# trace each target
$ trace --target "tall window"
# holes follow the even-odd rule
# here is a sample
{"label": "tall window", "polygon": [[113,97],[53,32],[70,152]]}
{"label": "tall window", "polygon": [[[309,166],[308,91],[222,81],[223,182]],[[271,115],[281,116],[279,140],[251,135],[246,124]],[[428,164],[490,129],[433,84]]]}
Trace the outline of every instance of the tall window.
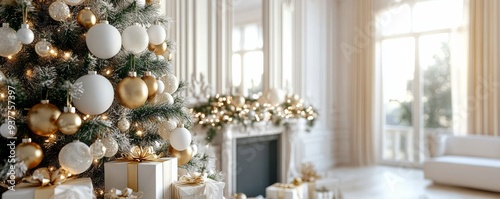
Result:
{"label": "tall window", "polygon": [[377,17],[378,27],[377,33],[376,52],[377,63],[381,70],[383,130],[382,135],[381,154],[384,162],[395,162],[406,161],[418,163],[425,159],[426,145],[426,135],[438,132],[451,132],[454,120],[453,116],[452,95],[452,72],[456,66],[451,65],[450,58],[454,56],[450,50],[450,41],[454,30],[460,27],[462,20],[463,0],[417,0],[415,1],[402,1],[398,5],[394,5],[378,13]]}
{"label": "tall window", "polygon": [[233,27],[233,55],[232,59],[233,61],[232,68],[233,86],[237,93],[241,93],[246,96],[258,93],[263,90],[262,80],[263,72],[263,46],[262,25],[255,23],[242,26]]}

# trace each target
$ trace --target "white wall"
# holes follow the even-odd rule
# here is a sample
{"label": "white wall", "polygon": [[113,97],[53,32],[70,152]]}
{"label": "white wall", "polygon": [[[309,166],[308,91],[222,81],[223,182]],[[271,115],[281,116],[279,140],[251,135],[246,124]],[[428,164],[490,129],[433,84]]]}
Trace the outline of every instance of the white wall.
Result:
{"label": "white wall", "polygon": [[[320,113],[319,121],[309,134],[304,132],[300,134],[303,145],[299,157],[304,162],[313,162],[318,170],[325,171],[336,165],[349,162],[349,138],[347,126],[348,122],[346,106],[345,105],[348,92],[343,83],[346,77],[346,69],[341,68],[337,56],[338,36],[337,31],[339,23],[338,1],[326,0],[290,0],[282,2],[294,2],[294,21],[295,55],[293,59],[295,71],[293,86],[295,91],[318,109]],[[167,14],[173,18],[174,24],[171,29],[171,39],[178,42],[177,51],[174,57],[176,72],[181,79],[189,80],[193,72],[202,73],[208,78],[208,82],[214,87],[215,93],[226,93],[231,77],[227,76],[227,46],[228,24],[232,24],[232,18],[228,13],[231,8],[231,0],[167,0]],[[281,80],[279,70],[270,69],[270,75]],[[280,56],[281,49],[271,49],[272,56]],[[270,86],[285,86],[279,81],[271,82]],[[273,3],[270,9],[280,9],[279,4]],[[274,15],[269,17],[275,20],[281,17]],[[275,65],[282,62],[270,60]],[[282,45],[274,44],[272,48],[279,47]],[[271,37],[279,38],[279,35],[271,35]],[[265,3],[274,0],[264,0]],[[276,21],[268,23],[276,24]],[[271,12],[277,14],[282,12]]]}

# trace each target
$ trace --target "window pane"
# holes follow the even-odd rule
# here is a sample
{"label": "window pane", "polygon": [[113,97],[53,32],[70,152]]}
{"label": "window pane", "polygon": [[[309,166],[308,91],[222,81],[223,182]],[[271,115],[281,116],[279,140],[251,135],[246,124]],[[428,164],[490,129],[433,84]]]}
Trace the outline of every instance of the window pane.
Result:
{"label": "window pane", "polygon": [[408,4],[404,4],[394,8],[389,9],[377,15],[376,19],[377,25],[381,27],[381,35],[391,35],[405,33],[409,33],[411,29],[411,9]]}
{"label": "window pane", "polygon": [[242,79],[241,78],[241,56],[238,54],[233,54],[232,61],[233,62],[232,65],[232,86],[237,90],[234,90],[234,92],[239,93],[239,88],[241,84]]}
{"label": "window pane", "polygon": [[243,78],[244,84],[244,92],[245,96],[255,94],[262,91],[263,62],[263,55],[262,51],[255,51],[249,52],[244,54],[243,61],[244,74]]}
{"label": "window pane", "polygon": [[244,27],[244,49],[248,50],[252,50],[260,47],[258,46],[263,42],[260,40],[259,26],[256,24],[252,24]]}
{"label": "window pane", "polygon": [[383,139],[383,153],[382,155],[385,160],[412,160],[413,156],[413,131],[411,126],[412,122],[412,106],[413,100],[412,85],[414,76],[415,58],[415,42],[414,38],[400,38],[398,39],[388,39],[382,41],[380,53],[381,57],[383,97],[385,120]]}
{"label": "window pane", "polygon": [[419,31],[424,31],[436,29],[449,28],[454,26],[460,23],[462,19],[463,2],[460,0],[435,0],[433,1],[425,1],[416,3],[413,9],[413,30],[418,32]]}
{"label": "window pane", "polygon": [[424,108],[423,124],[425,128],[442,129],[451,128],[452,122],[451,80],[450,67],[450,52],[448,43],[449,39],[448,33],[422,36],[419,41],[419,60],[423,73],[423,92],[422,101]]}
{"label": "window pane", "polygon": [[237,51],[241,50],[241,32],[239,28],[234,28],[233,31],[232,35],[233,39],[232,44],[233,51]]}
{"label": "window pane", "polygon": [[412,82],[414,75],[414,71],[415,51],[414,53],[415,42],[413,38],[402,38],[398,39],[390,39],[382,41],[382,48],[381,53],[382,57],[383,87],[383,92],[387,125],[411,125],[411,104],[413,100],[412,87]]}

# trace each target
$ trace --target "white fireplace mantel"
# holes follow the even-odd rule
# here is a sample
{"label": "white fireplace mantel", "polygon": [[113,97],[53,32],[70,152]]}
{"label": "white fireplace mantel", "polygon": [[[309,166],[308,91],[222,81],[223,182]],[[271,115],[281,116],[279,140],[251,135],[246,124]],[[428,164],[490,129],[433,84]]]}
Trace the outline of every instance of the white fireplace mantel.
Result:
{"label": "white fireplace mantel", "polygon": [[[230,199],[230,195],[236,192],[237,167],[236,162],[236,147],[237,139],[242,138],[275,135],[280,135],[278,142],[279,172],[278,179],[282,182],[289,182],[295,177],[299,177],[299,170],[302,158],[303,150],[303,145],[299,138],[299,132],[305,131],[305,120],[289,120],[287,127],[283,125],[277,126],[270,123],[257,123],[246,128],[241,125],[229,125],[220,130],[210,145],[216,159],[216,169],[223,172],[225,179],[225,197]],[[202,142],[206,134],[206,130],[198,127],[193,129],[196,133],[198,142]]]}

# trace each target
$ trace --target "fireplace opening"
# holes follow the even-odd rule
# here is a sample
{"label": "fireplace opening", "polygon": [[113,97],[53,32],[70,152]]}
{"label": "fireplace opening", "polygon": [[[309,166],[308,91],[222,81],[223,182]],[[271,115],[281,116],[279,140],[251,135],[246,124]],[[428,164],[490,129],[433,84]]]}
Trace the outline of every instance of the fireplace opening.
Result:
{"label": "fireplace opening", "polygon": [[250,197],[254,197],[260,195],[265,196],[265,188],[271,185],[278,181],[279,169],[279,164],[278,143],[279,135],[271,135],[267,136],[263,136],[242,138],[237,139],[236,156],[236,192],[245,194]]}

